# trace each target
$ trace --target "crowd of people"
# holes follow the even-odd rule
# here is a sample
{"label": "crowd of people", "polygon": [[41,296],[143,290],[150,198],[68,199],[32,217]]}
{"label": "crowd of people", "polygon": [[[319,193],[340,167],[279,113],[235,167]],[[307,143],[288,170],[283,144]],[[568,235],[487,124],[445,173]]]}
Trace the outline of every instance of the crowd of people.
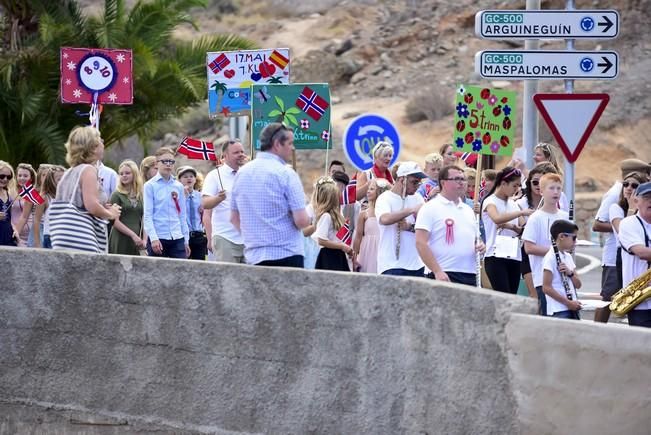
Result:
{"label": "crowd of people", "polygon": [[[578,230],[569,213],[570,204],[562,191],[562,173],[554,147],[544,142],[535,147],[534,167],[528,168],[517,158],[499,170],[488,169],[479,173],[448,144],[424,157],[423,164],[407,160],[391,165],[394,150],[388,142],[378,142],[372,150],[373,167],[350,175],[341,161],[330,161],[329,175],[318,178],[308,199],[298,174],[289,165],[294,151],[292,130],[280,123],[271,123],[260,134],[261,149],[250,162],[238,138],[221,143],[221,164],[204,176],[192,166],[176,166],[176,150],[164,146],[138,164],[130,159],[121,162],[116,172],[102,164],[104,147],[99,131],[91,127],[73,128],[66,143],[68,169],[54,165],[41,165],[37,171],[23,162],[15,168],[0,160],[0,245],[79,250],[88,252],[190,259],[418,277],[478,286],[484,271],[484,286],[502,292],[516,294],[522,278],[531,297],[538,299],[540,315],[577,319],[581,307],[576,291],[582,285],[571,254],[575,248]],[[622,176],[604,196],[592,230],[605,233],[601,296],[605,302],[648,268],[651,257],[651,201],[650,164],[630,158],[621,163]],[[628,316],[631,325],[651,326],[651,300],[641,304]],[[22,200],[18,192],[35,185],[43,198],[39,203]],[[608,308],[597,311],[596,320],[608,321]],[[481,188],[475,195],[475,179],[479,176]]]}

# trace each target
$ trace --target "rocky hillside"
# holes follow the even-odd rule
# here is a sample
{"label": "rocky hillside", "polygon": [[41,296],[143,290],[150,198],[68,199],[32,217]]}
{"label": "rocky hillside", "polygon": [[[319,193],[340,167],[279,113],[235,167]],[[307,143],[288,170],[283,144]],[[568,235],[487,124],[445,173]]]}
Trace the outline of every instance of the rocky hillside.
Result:
{"label": "rocky hillside", "polygon": [[[475,1],[404,0],[400,1],[364,0],[359,1],[315,0],[292,1],[288,0],[213,0],[209,9],[194,12],[202,32],[235,32],[257,41],[261,47],[291,47],[293,60],[292,80],[296,82],[328,82],[332,85],[335,148],[328,158],[344,158],[341,149],[341,136],[351,117],[369,111],[384,114],[397,124],[404,142],[400,159],[419,159],[451,139],[454,91],[456,83],[489,84],[474,73],[474,53],[482,49],[523,47],[521,42],[482,41],[474,36],[474,15],[481,9],[524,8],[525,1],[483,1],[479,7]],[[577,9],[599,9],[616,8],[621,14],[620,38],[612,41],[578,41],[577,49],[614,49],[620,53],[620,77],[613,81],[582,81],[575,84],[575,92],[605,92],[611,95],[610,104],[577,164],[577,188],[586,190],[603,189],[617,176],[617,160],[634,156],[651,161],[651,147],[645,138],[651,125],[651,79],[647,73],[651,68],[651,0],[624,0],[616,2],[576,0]],[[170,142],[187,133],[214,136],[215,124],[207,119],[205,106],[170,128],[161,130],[161,140]],[[325,161],[325,151],[299,152],[298,166],[307,184],[320,171]],[[539,90],[547,92],[563,92],[563,82],[540,82]],[[491,82],[492,86],[522,91],[522,82]],[[565,1],[542,1],[543,9],[563,9]],[[544,41],[540,47],[545,49],[563,48],[563,42]],[[198,36],[195,30],[188,28],[179,31],[179,37],[192,38]],[[552,139],[541,120],[541,139]],[[96,7],[96,2],[90,2],[89,8]]]}

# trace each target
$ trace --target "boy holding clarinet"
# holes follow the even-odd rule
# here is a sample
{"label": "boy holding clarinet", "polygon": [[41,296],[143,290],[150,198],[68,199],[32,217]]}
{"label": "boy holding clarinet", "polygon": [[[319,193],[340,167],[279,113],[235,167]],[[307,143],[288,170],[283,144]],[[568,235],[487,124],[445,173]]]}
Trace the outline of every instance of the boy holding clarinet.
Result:
{"label": "boy holding clarinet", "polygon": [[567,220],[557,220],[551,226],[550,230],[552,242],[552,248],[548,251],[543,260],[543,290],[546,300],[547,315],[560,318],[579,320],[579,313],[581,306],[575,290],[581,287],[581,282],[576,271],[576,267],[571,254],[575,247],[578,229],[577,225]]}

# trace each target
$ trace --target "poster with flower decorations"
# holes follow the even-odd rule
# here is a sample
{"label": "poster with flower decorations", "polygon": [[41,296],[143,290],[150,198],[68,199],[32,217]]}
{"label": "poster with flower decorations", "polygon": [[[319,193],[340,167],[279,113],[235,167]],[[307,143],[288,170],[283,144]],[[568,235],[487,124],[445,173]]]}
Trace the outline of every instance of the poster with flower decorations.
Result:
{"label": "poster with flower decorations", "polygon": [[208,52],[206,61],[208,85],[209,117],[221,116],[225,117],[247,115],[251,109],[251,102],[250,87],[254,84],[278,84],[289,83],[290,73],[290,56],[288,48],[279,48],[275,49],[249,50],[226,52]]}
{"label": "poster with flower decorations", "polygon": [[459,85],[457,88],[455,106],[455,125],[453,141],[456,151],[493,155],[511,156],[513,152],[513,146],[516,121],[516,92],[498,89],[483,87]]}
{"label": "poster with flower decorations", "polygon": [[294,132],[294,145],[296,149],[332,149],[330,129],[331,109],[329,84],[311,84],[272,85],[256,84],[251,87],[252,99],[251,112],[252,118],[251,135],[256,149],[260,149],[259,134],[265,126],[273,122],[282,122]]}

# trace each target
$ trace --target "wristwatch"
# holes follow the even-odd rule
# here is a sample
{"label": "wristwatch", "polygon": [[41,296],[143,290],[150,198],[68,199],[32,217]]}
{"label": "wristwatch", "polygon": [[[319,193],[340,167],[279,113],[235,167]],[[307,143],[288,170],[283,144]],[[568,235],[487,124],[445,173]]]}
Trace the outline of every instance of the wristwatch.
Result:
{"label": "wristwatch", "polygon": [[566,274],[567,277],[572,278],[574,276],[575,272],[573,270],[570,274]]}

